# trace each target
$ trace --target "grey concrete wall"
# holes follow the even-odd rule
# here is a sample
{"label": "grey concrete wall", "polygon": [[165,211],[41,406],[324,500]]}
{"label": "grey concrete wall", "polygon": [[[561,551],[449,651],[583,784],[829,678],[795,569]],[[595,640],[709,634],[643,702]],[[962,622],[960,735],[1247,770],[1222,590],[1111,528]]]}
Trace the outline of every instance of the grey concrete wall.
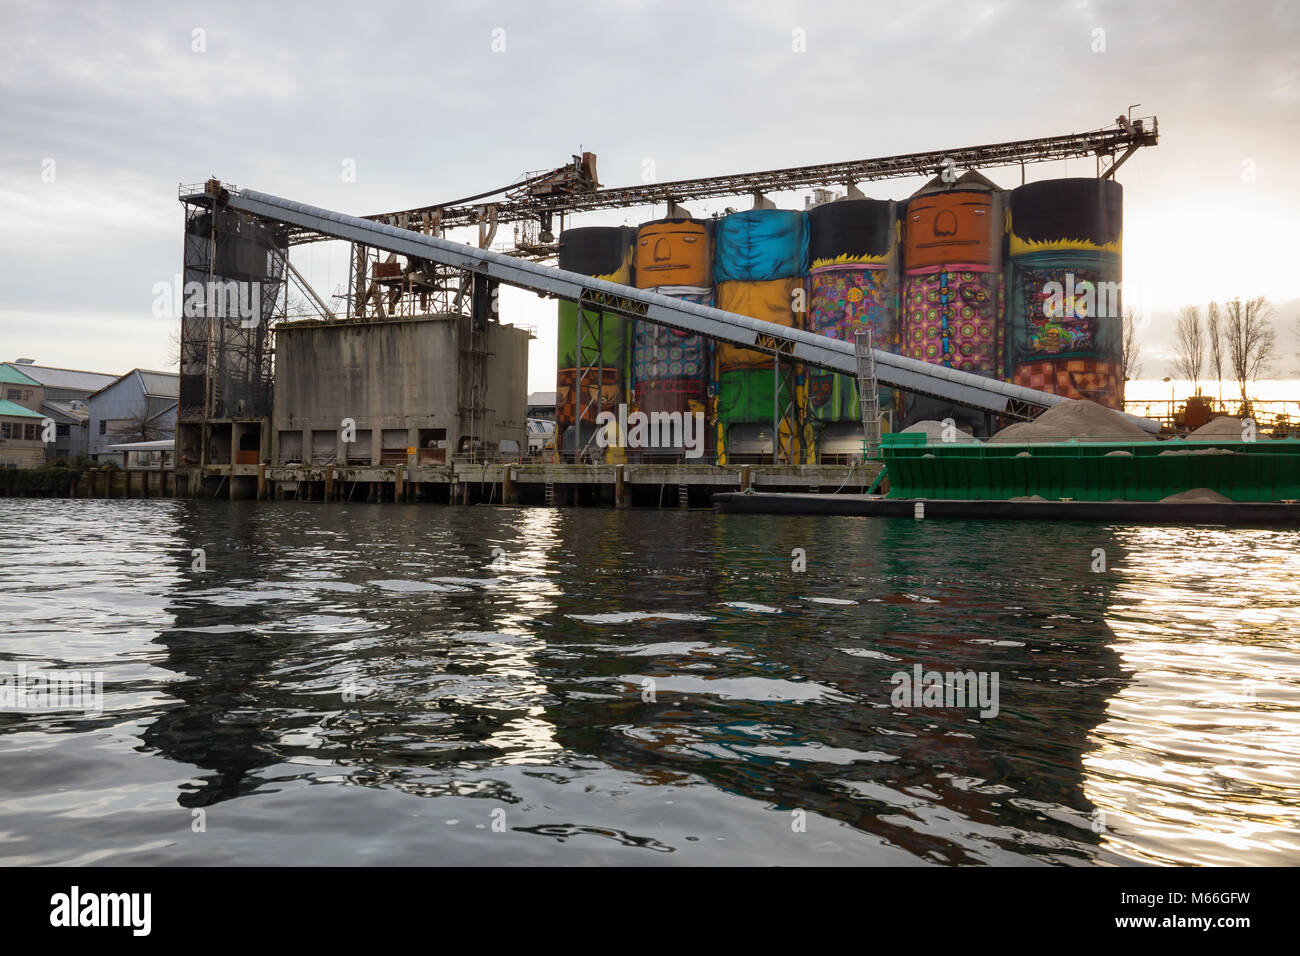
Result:
{"label": "grey concrete wall", "polygon": [[[447,450],[454,450],[469,427],[459,408],[459,392],[466,362],[459,349],[468,321],[461,317],[425,316],[351,323],[303,323],[282,325],[277,329],[272,462],[284,461],[279,445],[281,432],[302,432],[301,456],[305,461],[329,459],[315,454],[313,432],[340,433],[343,419],[354,419],[360,441],[349,450],[339,441],[335,460],[355,457],[369,431],[369,460],[379,465],[383,452],[385,431],[390,432],[388,444],[396,446],[392,432],[405,433],[404,447],[418,446],[419,429],[445,429]],[[509,438],[526,448],[526,397],[529,334],[516,328],[489,326],[488,414],[480,438],[494,451],[500,439]]]}
{"label": "grey concrete wall", "polygon": [[488,325],[489,368],[486,406],[493,411],[487,417],[484,441],[494,448],[501,439],[513,439],[523,451],[527,449],[526,419],[529,337],[527,332],[512,326]]}
{"label": "grey concrete wall", "polygon": [[[389,322],[283,325],[277,331],[276,364],[273,428],[277,446],[280,431],[303,431],[303,456],[311,458],[311,431],[338,432],[344,419],[354,419],[358,432],[371,431],[371,459],[378,464],[383,429],[402,429],[408,432],[407,446],[413,445],[419,428],[443,428],[454,434],[457,425],[456,364],[458,356],[456,320],[439,317],[418,317]],[[337,456],[341,459],[348,453],[340,443]],[[279,460],[278,446],[272,453]]]}

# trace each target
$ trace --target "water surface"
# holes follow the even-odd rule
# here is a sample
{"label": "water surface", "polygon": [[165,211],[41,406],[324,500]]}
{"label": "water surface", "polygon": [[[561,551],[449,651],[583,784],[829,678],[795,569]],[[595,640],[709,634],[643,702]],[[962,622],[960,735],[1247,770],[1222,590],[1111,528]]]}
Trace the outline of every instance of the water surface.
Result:
{"label": "water surface", "polygon": [[[1300,863],[1300,548],[1292,531],[733,515],[693,512],[376,505],[8,499],[0,502],[0,664],[102,671],[104,712],[0,713],[0,860],[30,864],[1069,864]],[[894,706],[892,676],[914,668],[998,676],[999,713],[985,720],[970,708]],[[204,549],[206,570],[192,570],[195,548]]]}

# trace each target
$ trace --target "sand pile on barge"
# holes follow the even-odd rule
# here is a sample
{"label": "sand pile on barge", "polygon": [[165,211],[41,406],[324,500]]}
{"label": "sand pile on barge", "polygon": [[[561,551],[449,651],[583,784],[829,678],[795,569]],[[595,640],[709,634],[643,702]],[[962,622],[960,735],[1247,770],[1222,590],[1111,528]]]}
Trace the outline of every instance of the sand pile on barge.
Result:
{"label": "sand pile on barge", "polygon": [[1167,496],[1160,501],[1164,503],[1229,503],[1233,500],[1211,489],[1202,487]]}
{"label": "sand pile on barge", "polygon": [[1187,435],[1187,440],[1198,441],[1215,440],[1219,439],[1240,441],[1244,439],[1244,427],[1241,418],[1229,416],[1219,416]]}
{"label": "sand pile on barge", "polygon": [[989,442],[1004,443],[1080,441],[1085,442],[1111,442],[1150,441],[1153,437],[1120,413],[1087,400],[1065,400],[1046,410],[1033,421],[1016,423],[1002,430],[990,438]]}

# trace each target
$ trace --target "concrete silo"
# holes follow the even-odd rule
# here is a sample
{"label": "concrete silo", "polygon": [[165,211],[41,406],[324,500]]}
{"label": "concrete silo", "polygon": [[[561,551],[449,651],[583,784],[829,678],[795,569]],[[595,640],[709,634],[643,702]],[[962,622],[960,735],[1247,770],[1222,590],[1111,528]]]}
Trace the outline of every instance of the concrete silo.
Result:
{"label": "concrete silo", "polygon": [[[802,327],[807,295],[805,280],[809,259],[808,215],[799,211],[761,209],[732,213],[716,222],[713,269],[718,308],[790,327]],[[786,365],[780,376],[771,354],[724,344],[716,348],[716,411],[718,460],[758,457],[770,459],[774,453],[792,462],[799,460],[810,441],[802,426],[801,385],[793,367]]]}
{"label": "concrete silo", "polygon": [[[708,413],[708,387],[711,374],[712,348],[708,338],[640,321],[633,323],[630,363],[632,406],[643,412]],[[634,265],[635,286],[700,304],[713,305],[711,223],[687,218],[670,218],[642,224],[637,231]]]}
{"label": "concrete silo", "polygon": [[[1004,346],[1002,249],[1005,224],[1003,190],[977,172],[970,171],[948,183],[941,174],[908,199],[903,219],[900,334],[902,354],[918,360],[992,377],[1005,377]],[[980,416],[936,400],[907,395],[904,400],[902,425],[924,419],[954,418],[977,429],[984,428]]]}
{"label": "concrete silo", "polygon": [[[810,305],[808,319],[808,330],[852,343],[859,328],[871,328],[874,347],[897,352],[899,345],[897,316],[898,218],[896,202],[861,198],[842,199],[816,206],[809,211],[811,270],[809,280]],[[821,455],[856,454],[862,446],[861,412],[857,384],[853,377],[817,369],[808,372],[808,413],[818,430],[818,447]],[[881,390],[881,410],[889,420],[895,411],[895,391]]]}
{"label": "concrete silo", "polygon": [[[585,310],[581,317],[576,303],[561,301],[559,307],[557,362],[556,422],[560,437],[559,447],[569,454],[586,446],[592,446],[597,414],[602,411],[614,412],[627,395],[630,322],[619,315]],[[582,227],[565,230],[560,237],[559,268],[630,286],[636,229],[620,227]],[[569,431],[575,420],[575,405],[582,409],[581,441],[575,442],[576,434]],[[575,388],[581,371],[580,389]]]}
{"label": "concrete silo", "polygon": [[1108,179],[1070,178],[1035,182],[1011,190],[1009,205],[1008,360],[1012,382],[1122,410],[1123,397],[1121,300],[1122,186]]}

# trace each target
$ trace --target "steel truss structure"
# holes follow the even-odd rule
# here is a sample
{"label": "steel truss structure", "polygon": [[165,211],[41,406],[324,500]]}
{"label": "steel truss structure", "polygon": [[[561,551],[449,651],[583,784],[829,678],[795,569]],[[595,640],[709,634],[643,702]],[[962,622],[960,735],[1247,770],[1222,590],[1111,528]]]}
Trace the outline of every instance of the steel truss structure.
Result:
{"label": "steel truss structure", "polygon": [[[845,186],[852,195],[860,183],[937,174],[945,170],[1005,167],[1091,156],[1096,159],[1098,177],[1110,177],[1137,149],[1158,144],[1158,120],[1154,117],[1135,119],[1119,116],[1114,125],[1091,131],[978,146],[967,146],[874,158],[659,183],[561,193],[536,193],[505,186],[496,193],[512,192],[499,202],[486,201],[470,205],[429,205],[362,217],[373,221],[438,236],[448,229],[485,222],[499,223],[529,221],[542,223],[545,231],[554,218],[578,212],[682,202],[701,199],[751,195],[759,198],[768,193],[818,186]],[[291,237],[293,243],[327,239],[308,230],[295,230]],[[554,254],[543,246],[530,246],[529,255]]]}

